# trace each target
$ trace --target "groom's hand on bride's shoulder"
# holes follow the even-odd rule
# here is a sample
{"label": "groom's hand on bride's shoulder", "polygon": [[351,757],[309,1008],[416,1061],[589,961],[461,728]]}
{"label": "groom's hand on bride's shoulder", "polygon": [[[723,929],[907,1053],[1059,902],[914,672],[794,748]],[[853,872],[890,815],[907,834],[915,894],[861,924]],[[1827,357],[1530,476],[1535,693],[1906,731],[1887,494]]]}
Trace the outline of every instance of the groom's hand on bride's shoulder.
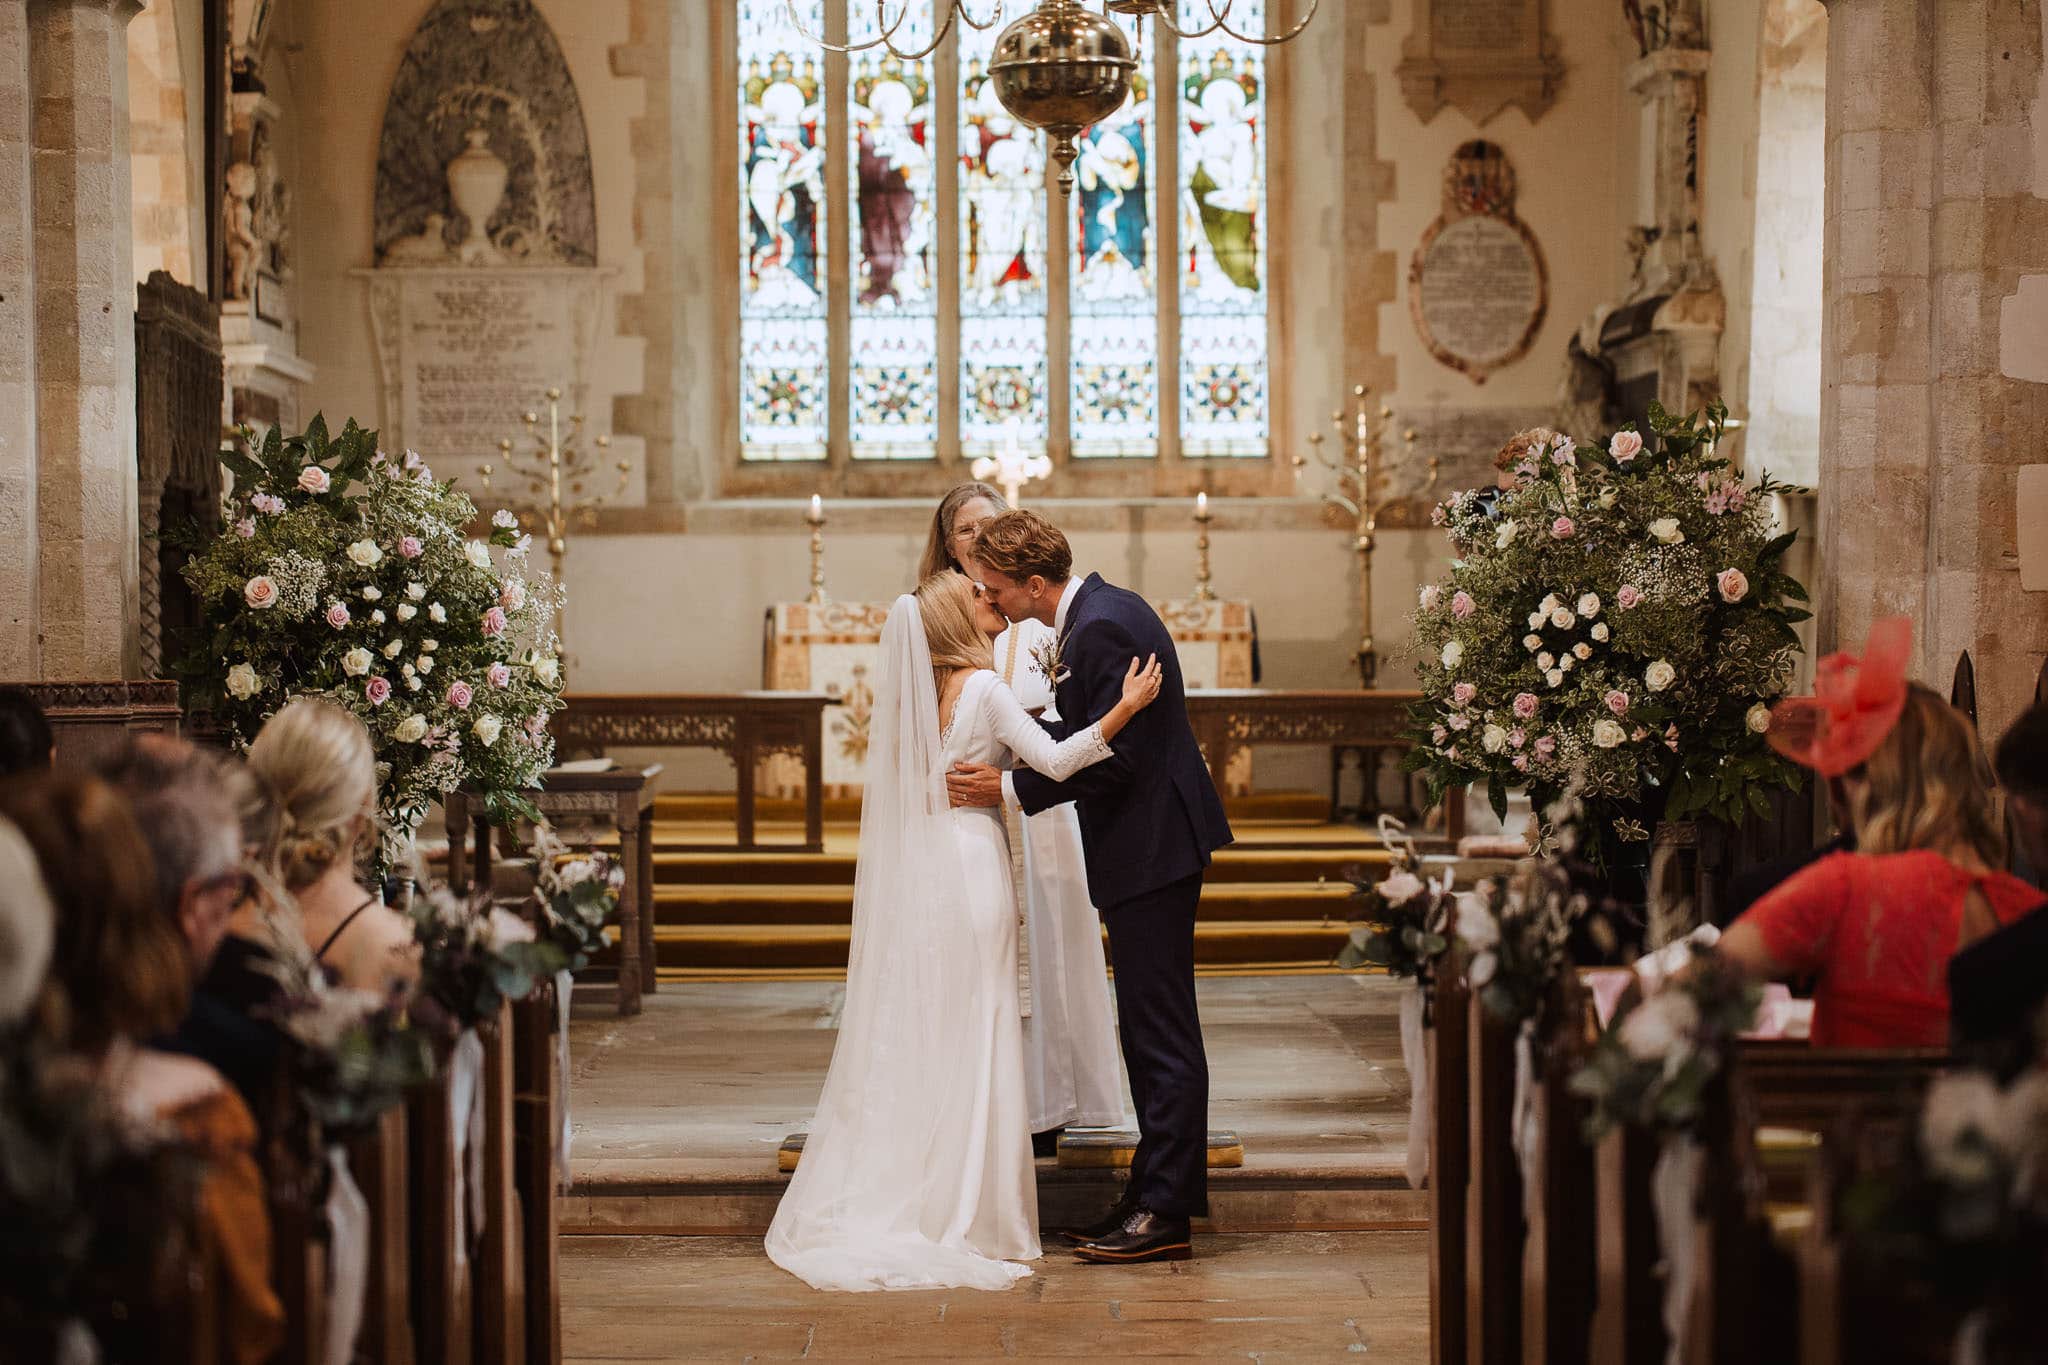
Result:
{"label": "groom's hand on bride's shoulder", "polygon": [[1001,805],[1003,797],[1001,770],[985,765],[958,763],[947,774],[947,786],[951,805],[955,807],[992,807]]}

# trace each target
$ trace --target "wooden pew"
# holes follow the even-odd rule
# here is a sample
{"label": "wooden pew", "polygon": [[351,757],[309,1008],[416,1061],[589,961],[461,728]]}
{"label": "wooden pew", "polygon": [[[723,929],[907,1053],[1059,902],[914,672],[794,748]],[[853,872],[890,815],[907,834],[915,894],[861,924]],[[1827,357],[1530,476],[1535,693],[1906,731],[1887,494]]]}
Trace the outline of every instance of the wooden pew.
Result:
{"label": "wooden pew", "polygon": [[1895,1124],[1864,1130],[1850,1118],[1837,1121],[1808,1165],[1806,1202],[1812,1218],[1799,1246],[1799,1365],[1850,1365],[1878,1358],[1899,1365],[1952,1365],[1956,1315],[1924,1285],[1903,1282],[1890,1267],[1874,1264],[1863,1246],[1849,1240],[1843,1226],[1843,1205],[1848,1191],[1859,1178],[1898,1168],[1905,1155],[1904,1135]]}
{"label": "wooden pew", "polygon": [[533,1365],[560,1365],[562,1354],[559,1270],[558,1162],[567,1158],[556,1150],[561,1120],[557,1079],[557,1002],[552,982],[531,999],[513,1006],[515,1177],[519,1196],[525,1276],[525,1358]]}
{"label": "wooden pew", "polygon": [[412,1365],[415,1360],[411,1288],[411,1209],[408,1173],[407,1110],[398,1107],[386,1112],[374,1129],[355,1138],[348,1146],[351,1171],[368,1204],[370,1220],[370,1254],[363,1316],[357,1344],[357,1358],[383,1365]]}
{"label": "wooden pew", "polygon": [[472,1359],[472,1306],[470,1249],[458,1243],[457,1182],[449,1107],[450,1077],[444,1068],[431,1082],[413,1091],[407,1106],[411,1184],[413,1300],[421,1309],[415,1316],[415,1355],[422,1365],[464,1365]]}
{"label": "wooden pew", "polygon": [[1469,1060],[1467,1042],[1469,1019],[1468,993],[1462,956],[1455,950],[1443,958],[1435,977],[1432,1022],[1429,1038],[1430,1095],[1430,1161],[1427,1179],[1430,1213],[1431,1359],[1434,1365],[1461,1365],[1466,1358],[1466,1204],[1468,1165]]}
{"label": "wooden pew", "polygon": [[1658,1136],[1642,1129],[1625,1126],[1605,1136],[1595,1151],[1595,1282],[1590,1359],[1594,1365],[1633,1365],[1664,1360],[1668,1342],[1662,1319],[1662,1280],[1656,1272],[1661,1253],[1649,1194],[1651,1175],[1658,1153]]}
{"label": "wooden pew", "polygon": [[1467,1002],[1468,1032],[1467,1104],[1469,1129],[1466,1190],[1465,1281],[1466,1359],[1473,1365],[1509,1365],[1520,1360],[1523,1213],[1521,1181],[1513,1149],[1511,1129],[1516,1026],[1500,1021],[1484,1007],[1477,992],[1471,992]]}
{"label": "wooden pew", "polygon": [[[524,1225],[521,1194],[516,1182],[514,1109],[516,1084],[514,1069],[513,1005],[503,1005],[494,1026],[484,1034],[485,1054],[483,1085],[484,1129],[483,1134],[484,1226],[473,1234],[477,1252],[473,1270],[476,1314],[475,1351],[479,1362],[514,1362],[526,1359],[526,1294]],[[552,1202],[552,1190],[544,1195]]]}
{"label": "wooden pew", "polygon": [[328,1267],[324,1209],[321,1204],[325,1168],[310,1121],[300,1109],[291,1071],[291,1059],[280,1060],[277,1082],[270,1088],[272,1113],[263,1116],[259,1163],[263,1174],[271,1240],[272,1282],[285,1318],[285,1338],[275,1358],[279,1365],[324,1365],[327,1318]]}
{"label": "wooden pew", "polygon": [[1565,1365],[1586,1360],[1592,1315],[1595,1262],[1594,1152],[1584,1137],[1585,1102],[1569,1091],[1569,1079],[1589,1048],[1594,1026],[1590,996],[1576,971],[1562,974],[1553,989],[1547,1028],[1536,1041],[1538,1075],[1534,1105],[1539,1144],[1533,1185],[1524,1202],[1529,1214],[1522,1254],[1521,1327],[1522,1360],[1528,1365]]}

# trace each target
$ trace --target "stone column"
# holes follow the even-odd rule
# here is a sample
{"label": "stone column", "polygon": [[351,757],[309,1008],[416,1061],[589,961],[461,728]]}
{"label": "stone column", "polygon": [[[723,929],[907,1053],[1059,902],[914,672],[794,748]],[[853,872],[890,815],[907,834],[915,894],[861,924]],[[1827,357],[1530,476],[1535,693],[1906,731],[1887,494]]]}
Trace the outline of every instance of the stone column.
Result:
{"label": "stone column", "polygon": [[[10,352],[26,341],[34,394],[28,422],[15,411],[0,419],[11,446],[0,458],[0,481],[26,476],[35,489],[29,654],[18,657],[18,630],[6,635],[6,671],[48,679],[131,678],[138,664],[138,578],[133,325],[134,308],[125,29],[141,6],[128,0],[0,0],[0,62],[17,34],[26,59],[27,194],[0,194],[8,215],[25,203],[31,226],[24,272],[0,251],[0,275],[30,282],[32,314],[17,332],[0,316],[0,386],[25,370]],[[0,592],[14,598],[22,554],[10,543],[0,556]],[[4,94],[9,76],[0,70],[0,150],[12,148]],[[11,443],[26,435],[31,443],[26,460]],[[11,601],[0,630],[10,630],[15,611]]]}
{"label": "stone column", "polygon": [[2048,403],[2048,337],[2021,303],[2048,288],[2048,89],[2042,66],[2048,24],[2039,7],[1961,5],[1911,0],[1830,0],[1829,17],[1818,620],[1820,648],[1859,647],[1875,617],[1902,612],[1916,620],[1919,678],[1945,692],[1958,655],[1967,648],[1976,660],[1982,732],[1993,740],[2025,706],[2048,649],[2048,596],[2023,594],[2016,571],[2017,467],[2041,462]]}
{"label": "stone column", "polygon": [[32,235],[30,180],[30,62],[27,7],[18,0],[0,0],[0,679],[39,678],[36,627],[38,619],[35,429],[36,425]]}

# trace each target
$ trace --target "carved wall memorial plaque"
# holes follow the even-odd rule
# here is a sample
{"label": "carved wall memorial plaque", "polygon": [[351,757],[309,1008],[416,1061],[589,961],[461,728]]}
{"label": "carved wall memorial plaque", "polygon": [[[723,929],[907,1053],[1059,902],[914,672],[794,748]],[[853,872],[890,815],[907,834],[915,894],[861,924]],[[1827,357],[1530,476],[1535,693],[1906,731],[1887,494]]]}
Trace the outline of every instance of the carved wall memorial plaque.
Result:
{"label": "carved wall memorial plaque", "polygon": [[1544,25],[1544,0],[1414,0],[1413,26],[1396,71],[1406,101],[1426,124],[1448,103],[1482,126],[1508,106],[1520,107],[1534,123],[1555,101],[1565,68]]}
{"label": "carved wall memorial plaque", "polygon": [[1548,310],[1547,270],[1536,238],[1514,214],[1515,174],[1505,154],[1496,144],[1474,140],[1459,147],[1445,171],[1442,212],[1425,232],[1410,266],[1409,285],[1410,310],[1425,346],[1437,360],[1483,384],[1487,375],[1526,354]]}

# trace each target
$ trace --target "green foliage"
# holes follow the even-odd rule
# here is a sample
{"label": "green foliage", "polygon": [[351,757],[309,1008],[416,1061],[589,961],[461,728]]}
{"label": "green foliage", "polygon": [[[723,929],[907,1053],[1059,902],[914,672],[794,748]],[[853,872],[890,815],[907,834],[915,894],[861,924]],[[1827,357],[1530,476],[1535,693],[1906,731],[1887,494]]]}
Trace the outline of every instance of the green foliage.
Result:
{"label": "green foliage", "polygon": [[1692,1133],[1697,1129],[1707,1088],[1720,1073],[1729,1048],[1754,1022],[1762,991],[1713,949],[1695,949],[1692,964],[1650,995],[1618,1012],[1568,1083],[1571,1091],[1589,1101],[1586,1123],[1587,1140],[1596,1142],[1616,1127],[1626,1125],[1661,1131]]}

